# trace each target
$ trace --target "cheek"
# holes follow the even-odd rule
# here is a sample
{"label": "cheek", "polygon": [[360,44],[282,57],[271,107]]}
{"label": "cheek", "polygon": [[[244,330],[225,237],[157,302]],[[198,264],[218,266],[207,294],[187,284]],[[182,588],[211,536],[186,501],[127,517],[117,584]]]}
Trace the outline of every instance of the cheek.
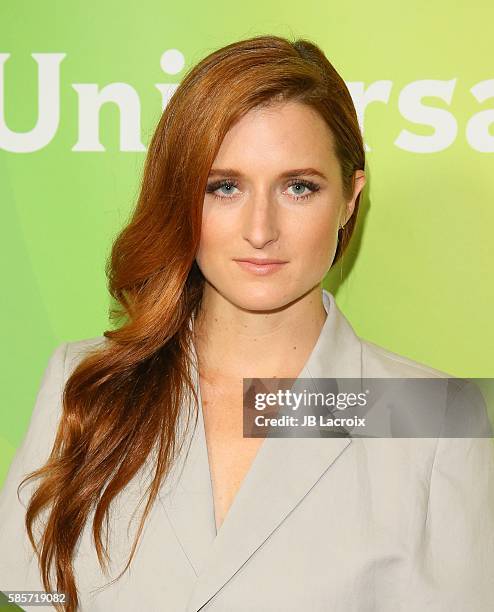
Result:
{"label": "cheek", "polygon": [[228,222],[221,216],[210,213],[204,212],[201,227],[201,236],[197,256],[198,263],[214,258],[216,255],[220,255],[222,251],[227,250],[232,240],[233,224]]}
{"label": "cheek", "polygon": [[325,266],[330,264],[329,259],[333,256],[336,249],[337,231],[335,214],[329,213],[324,215],[318,215],[297,226],[292,233],[294,242],[294,246],[303,258],[316,266],[320,264]]}

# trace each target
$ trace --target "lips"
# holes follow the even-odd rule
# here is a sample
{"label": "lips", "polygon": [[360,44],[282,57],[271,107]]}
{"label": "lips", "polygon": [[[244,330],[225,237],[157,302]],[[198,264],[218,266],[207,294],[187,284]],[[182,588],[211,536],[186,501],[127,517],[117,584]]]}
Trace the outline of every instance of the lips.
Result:
{"label": "lips", "polygon": [[271,274],[272,273],[280,270],[289,262],[277,259],[263,259],[250,258],[242,260],[238,259],[235,260],[242,269],[247,272],[258,276]]}
{"label": "lips", "polygon": [[236,261],[242,262],[246,262],[251,263],[257,265],[266,265],[271,264],[286,263],[286,261],[278,259],[258,258],[246,258],[244,259],[236,259]]}

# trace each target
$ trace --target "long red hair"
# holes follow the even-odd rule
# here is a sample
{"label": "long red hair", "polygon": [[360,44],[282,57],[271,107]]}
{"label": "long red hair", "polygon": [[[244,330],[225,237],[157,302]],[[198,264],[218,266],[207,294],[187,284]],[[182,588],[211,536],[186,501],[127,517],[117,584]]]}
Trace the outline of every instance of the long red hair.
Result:
{"label": "long red hair", "polygon": [[[276,36],[259,36],[230,44],[210,54],[187,73],[162,114],[149,146],[138,202],[129,221],[114,242],[106,270],[110,294],[116,303],[109,316],[119,327],[104,332],[107,341],[84,357],[68,378],[63,391],[63,410],[51,455],[45,465],[30,474],[20,484],[37,477],[41,480],[29,502],[25,522],[29,538],[38,556],[41,575],[46,591],[65,591],[69,604],[56,607],[71,612],[79,607],[73,565],[74,550],[90,514],[94,510],[92,531],[99,562],[105,572],[111,555],[103,543],[102,526],[107,519],[110,505],[152,455],[153,477],[136,536],[124,572],[130,565],[147,515],[180,448],[177,426],[186,394],[192,393],[197,419],[198,400],[191,376],[192,318],[200,308],[204,279],[195,261],[200,238],[202,207],[208,174],[225,134],[235,121],[251,109],[278,100],[299,101],[315,108],[331,128],[340,165],[345,194],[351,197],[354,171],[365,167],[364,146],[353,103],[345,83],[317,45],[305,40],[290,41]],[[341,233],[334,261],[338,260],[350,240],[356,220],[359,202],[357,197],[354,213]],[[45,509],[48,518],[38,542],[34,539],[34,522]]]}

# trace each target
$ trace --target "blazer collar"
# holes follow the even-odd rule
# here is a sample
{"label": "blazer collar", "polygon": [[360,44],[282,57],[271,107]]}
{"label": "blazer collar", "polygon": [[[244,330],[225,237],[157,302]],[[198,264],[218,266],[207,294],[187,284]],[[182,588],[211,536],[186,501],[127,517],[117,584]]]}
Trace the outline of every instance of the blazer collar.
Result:
{"label": "blazer collar", "polygon": [[[197,577],[186,612],[197,612],[214,596],[269,537],[278,526],[303,499],[310,490],[352,442],[351,438],[265,438],[217,534],[216,532],[213,497],[202,411],[200,403],[197,422],[186,444],[186,452],[182,452],[160,493],[160,499],[184,551]],[[298,378],[314,379],[327,377],[342,378],[360,378],[362,371],[362,343],[336,304],[334,296],[323,288],[322,297],[327,316],[319,337]],[[200,389],[197,368],[197,356],[194,349],[194,380],[200,401]]]}
{"label": "blazer collar", "polygon": [[332,293],[323,288],[322,293],[323,304],[327,313],[327,317],[317,341],[299,377],[314,378],[362,378],[362,343],[349,322],[340,310]]}

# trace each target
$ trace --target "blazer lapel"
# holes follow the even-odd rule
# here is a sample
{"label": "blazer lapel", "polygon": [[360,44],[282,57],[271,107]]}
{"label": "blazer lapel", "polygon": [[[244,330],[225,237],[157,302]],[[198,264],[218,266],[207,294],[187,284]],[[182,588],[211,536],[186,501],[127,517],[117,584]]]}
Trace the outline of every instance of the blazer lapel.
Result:
{"label": "blazer lapel", "polygon": [[[196,612],[210,600],[270,536],[277,527],[284,521],[352,442],[350,438],[265,438],[217,534],[215,529],[214,506],[203,419],[200,409],[196,429],[192,436],[189,454],[181,463],[173,495],[165,495],[162,500],[169,518],[198,577],[187,608],[187,612]],[[323,301],[328,316],[314,348],[298,378],[314,379],[332,377],[361,378],[361,342],[337,306],[332,294],[323,289]],[[200,395],[200,388],[196,374],[196,387]],[[310,383],[317,389],[316,380]]]}
{"label": "blazer lapel", "polygon": [[[199,575],[216,535],[216,530],[212,486],[202,412],[200,407],[197,416],[197,422],[194,428],[194,420],[192,416],[189,430],[185,437],[183,446],[173,467],[158,495],[178,539],[196,575]],[[197,391],[201,394],[196,371],[194,369],[193,377]],[[180,425],[186,424],[183,416]]]}

